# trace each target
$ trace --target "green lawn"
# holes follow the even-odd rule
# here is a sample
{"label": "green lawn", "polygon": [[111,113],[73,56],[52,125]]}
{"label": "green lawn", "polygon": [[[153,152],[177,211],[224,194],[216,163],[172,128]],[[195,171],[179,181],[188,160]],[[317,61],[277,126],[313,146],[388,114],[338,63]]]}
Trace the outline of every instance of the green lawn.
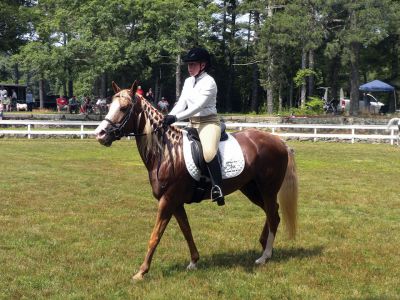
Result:
{"label": "green lawn", "polygon": [[1,170],[0,183],[0,299],[210,299],[346,299],[351,298],[400,299],[400,147],[387,145],[293,142],[288,142],[296,151],[300,188],[298,238],[294,241],[288,240],[282,227],[278,231],[273,259],[263,266],[257,268],[253,262],[262,253],[258,241],[264,220],[262,212],[238,192],[228,196],[224,208],[207,201],[187,206],[188,215],[201,257],[198,270],[189,272],[184,269],[189,261],[189,253],[184,239],[175,220],[170,223],[156,252],[150,272],[143,282],[132,285],[131,276],[142,263],[155,217],[157,204],[151,195],[146,172],[133,141],[119,141],[109,148],[100,146],[95,140],[47,139],[0,139]]}

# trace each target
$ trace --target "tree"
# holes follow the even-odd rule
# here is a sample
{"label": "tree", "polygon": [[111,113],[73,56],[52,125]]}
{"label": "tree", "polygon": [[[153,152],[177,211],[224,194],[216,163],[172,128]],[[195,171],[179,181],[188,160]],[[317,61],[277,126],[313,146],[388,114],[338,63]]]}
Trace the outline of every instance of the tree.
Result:
{"label": "tree", "polygon": [[360,79],[360,52],[362,48],[367,48],[377,44],[388,36],[390,22],[395,17],[396,13],[393,9],[393,1],[387,0],[378,1],[376,0],[350,1],[340,0],[342,1],[327,1],[325,8],[331,11],[329,12],[342,20],[340,22],[341,25],[336,32],[336,39],[327,45],[331,52],[342,48],[342,64],[350,64],[350,98],[351,102],[350,115],[357,115],[359,110],[359,93],[358,89],[360,84],[359,77]]}

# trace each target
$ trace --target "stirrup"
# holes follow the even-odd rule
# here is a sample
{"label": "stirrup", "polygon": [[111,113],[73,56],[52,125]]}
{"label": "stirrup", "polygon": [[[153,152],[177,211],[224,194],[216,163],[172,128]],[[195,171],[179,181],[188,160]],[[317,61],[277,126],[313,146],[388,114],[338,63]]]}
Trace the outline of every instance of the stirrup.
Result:
{"label": "stirrup", "polygon": [[223,194],[221,189],[218,185],[214,185],[211,189],[211,196],[212,202],[217,202],[218,206],[223,206],[225,203]]}

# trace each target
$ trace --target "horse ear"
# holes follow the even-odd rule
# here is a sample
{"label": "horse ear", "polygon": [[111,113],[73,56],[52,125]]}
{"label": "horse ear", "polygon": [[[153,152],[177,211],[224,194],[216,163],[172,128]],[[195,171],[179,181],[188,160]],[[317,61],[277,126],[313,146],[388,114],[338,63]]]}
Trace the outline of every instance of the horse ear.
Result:
{"label": "horse ear", "polygon": [[116,93],[117,93],[121,91],[120,87],[113,81],[112,82],[112,86],[115,94]]}
{"label": "horse ear", "polygon": [[137,80],[135,80],[130,89],[130,93],[131,95],[135,95],[137,88],[138,85]]}

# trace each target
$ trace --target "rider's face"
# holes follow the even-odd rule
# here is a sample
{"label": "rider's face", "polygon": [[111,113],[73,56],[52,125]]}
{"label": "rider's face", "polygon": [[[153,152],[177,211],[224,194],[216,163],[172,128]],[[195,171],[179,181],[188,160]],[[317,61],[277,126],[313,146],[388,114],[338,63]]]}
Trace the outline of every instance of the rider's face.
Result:
{"label": "rider's face", "polygon": [[205,67],[205,63],[201,62],[189,62],[188,65],[188,71],[190,76],[195,76],[199,74],[200,70],[201,70]]}

